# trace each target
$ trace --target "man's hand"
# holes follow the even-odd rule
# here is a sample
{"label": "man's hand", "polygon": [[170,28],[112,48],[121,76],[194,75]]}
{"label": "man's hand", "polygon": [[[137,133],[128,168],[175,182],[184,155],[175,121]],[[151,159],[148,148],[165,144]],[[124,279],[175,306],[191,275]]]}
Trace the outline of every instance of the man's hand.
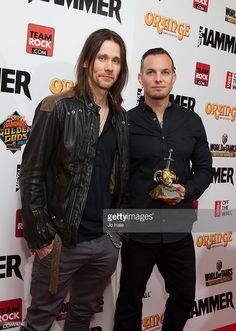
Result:
{"label": "man's hand", "polygon": [[181,198],[180,196],[180,198],[171,200],[167,202],[170,205],[175,205],[181,202],[181,201],[184,197],[185,195],[185,191],[186,191],[184,187],[180,184],[172,184],[172,187],[176,188],[180,193]]}
{"label": "man's hand", "polygon": [[36,251],[37,256],[38,254],[39,259],[41,259],[45,257],[49,254],[50,254],[53,248],[53,240],[51,244],[40,249],[37,249]]}

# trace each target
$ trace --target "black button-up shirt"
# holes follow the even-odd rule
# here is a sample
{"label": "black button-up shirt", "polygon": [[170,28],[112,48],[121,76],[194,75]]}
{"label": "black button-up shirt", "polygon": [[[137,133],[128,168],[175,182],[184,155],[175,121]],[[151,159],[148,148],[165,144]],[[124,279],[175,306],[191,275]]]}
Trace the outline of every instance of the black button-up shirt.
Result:
{"label": "black button-up shirt", "polygon": [[[175,233],[158,231],[157,233],[131,233],[130,236],[132,240],[144,242],[173,242],[179,240],[191,231],[192,224],[196,219],[196,214],[193,208],[193,200],[198,199],[210,184],[212,173],[212,160],[204,127],[200,117],[195,113],[183,107],[173,104],[164,111],[163,124],[161,127],[155,114],[150,107],[141,101],[138,106],[128,111],[129,128],[130,136],[130,169],[129,192],[128,208],[137,209],[153,209],[166,210],[164,215],[165,221],[170,222],[178,228],[178,223],[182,217],[181,210],[185,210],[184,216],[185,226],[182,234],[179,230]],[[172,157],[174,160],[170,165],[170,170],[174,171],[178,179],[178,183],[184,186],[186,190],[185,199],[175,206],[171,206],[161,201],[153,200],[148,193],[156,186],[153,176],[155,170],[166,168],[166,160],[163,160],[168,157],[170,148],[173,150]]]}

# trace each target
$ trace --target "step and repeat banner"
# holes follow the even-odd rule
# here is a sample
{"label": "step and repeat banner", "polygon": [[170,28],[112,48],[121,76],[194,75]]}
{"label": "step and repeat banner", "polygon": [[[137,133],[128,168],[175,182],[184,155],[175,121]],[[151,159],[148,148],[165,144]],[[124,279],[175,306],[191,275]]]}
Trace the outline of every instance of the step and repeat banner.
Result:
{"label": "step and repeat banner", "polygon": [[[2,0],[0,14],[0,96],[1,100],[0,123],[0,160],[1,164],[0,179],[1,184],[0,197],[1,204],[0,259],[0,330],[11,329],[18,330],[30,301],[29,291],[33,258],[29,253],[22,235],[21,207],[18,177],[20,172],[22,153],[28,140],[36,106],[45,96],[61,92],[73,86],[75,79],[75,64],[84,41],[91,32],[100,28],[109,28],[119,33],[125,41],[127,46],[129,69],[129,80],[124,93],[124,107],[128,110],[136,105],[143,92],[136,77],[139,71],[141,56],[148,48],[163,47],[172,55],[176,66],[177,80],[172,93],[172,98],[179,104],[200,115],[206,128],[209,144],[213,158],[213,178],[212,183],[204,195],[195,204],[199,219],[193,230],[197,263],[197,277],[196,300],[191,316],[184,330],[189,331],[236,330],[236,316],[235,312],[236,300],[236,228],[234,224],[236,200],[235,180],[236,126],[236,5],[235,0],[93,0]],[[161,330],[167,294],[161,276],[155,267],[143,299],[143,331]],[[90,331],[112,331],[116,297],[119,289],[120,260],[117,269],[105,291],[101,303],[101,311],[95,315],[91,323]],[[63,304],[59,315],[52,328],[53,331],[62,331],[68,305],[69,293]]]}

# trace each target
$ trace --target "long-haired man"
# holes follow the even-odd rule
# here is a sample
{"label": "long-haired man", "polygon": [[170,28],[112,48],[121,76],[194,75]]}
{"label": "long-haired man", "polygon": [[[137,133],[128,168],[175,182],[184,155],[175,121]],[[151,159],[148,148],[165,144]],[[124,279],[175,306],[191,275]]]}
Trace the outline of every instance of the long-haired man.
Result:
{"label": "long-haired man", "polygon": [[102,220],[104,208],[118,208],[124,191],[127,174],[127,127],[126,114],[121,105],[122,99],[121,92],[127,80],[126,46],[123,40],[116,32],[106,29],[101,29],[94,32],[87,38],[77,62],[77,80],[73,89],[57,95],[49,96],[42,100],[36,110],[29,140],[23,154],[20,179],[24,236],[28,244],[29,249],[35,253],[31,286],[32,301],[27,313],[25,321],[21,327],[20,331],[48,331],[57,316],[69,287],[71,291],[67,319],[63,328],[67,331],[88,331],[91,316],[99,310],[99,304],[105,287],[116,266],[120,242],[118,235],[113,232],[112,237],[103,232]]}

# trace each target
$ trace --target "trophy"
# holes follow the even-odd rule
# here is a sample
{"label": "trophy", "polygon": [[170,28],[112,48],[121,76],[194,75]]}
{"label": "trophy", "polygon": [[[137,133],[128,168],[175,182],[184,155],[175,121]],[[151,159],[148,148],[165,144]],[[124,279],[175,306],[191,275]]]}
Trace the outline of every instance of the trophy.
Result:
{"label": "trophy", "polygon": [[175,173],[174,172],[170,170],[170,165],[171,161],[175,161],[171,157],[173,150],[174,149],[169,149],[169,154],[168,158],[165,158],[166,162],[166,167],[162,170],[156,170],[154,173],[154,180],[157,184],[157,186],[149,193],[151,197],[151,198],[168,202],[172,200],[183,199],[180,192],[174,187],[173,188],[172,184],[177,182],[177,178]]}

